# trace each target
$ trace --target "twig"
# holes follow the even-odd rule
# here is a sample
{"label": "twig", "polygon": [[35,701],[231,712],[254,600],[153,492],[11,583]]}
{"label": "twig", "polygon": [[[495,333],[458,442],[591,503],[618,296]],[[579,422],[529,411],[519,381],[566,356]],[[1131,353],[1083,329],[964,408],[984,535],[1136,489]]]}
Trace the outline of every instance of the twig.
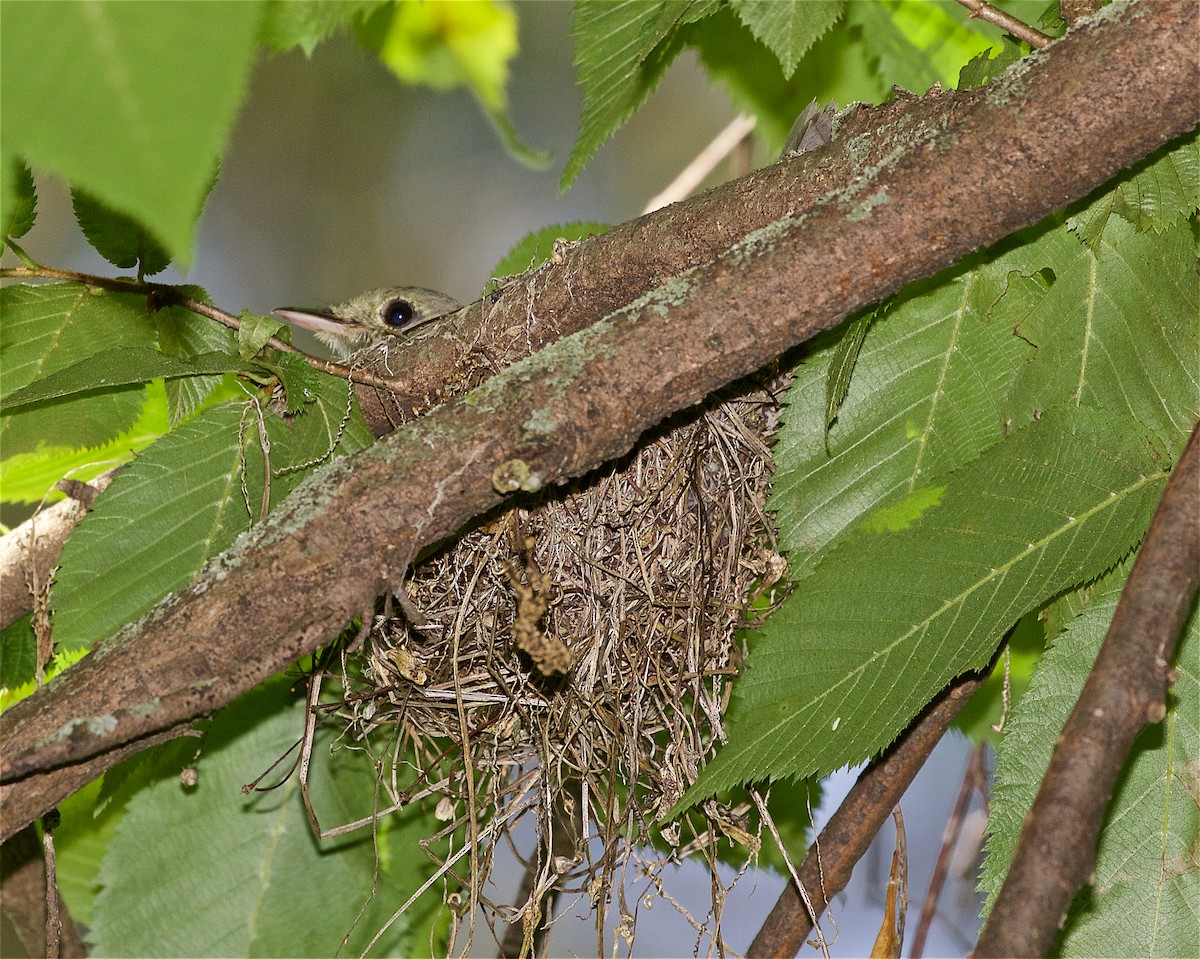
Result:
{"label": "twig", "polygon": [[1051,43],[1054,39],[994,6],[986,0],[956,0],[971,11],[970,17],[985,20],[1002,28],[1012,35],[1027,42],[1035,49],[1040,49]]}
{"label": "twig", "polygon": [[47,959],[58,959],[61,952],[62,928],[62,920],[59,909],[59,895],[57,880],[56,858],[53,833],[60,820],[58,810],[54,809],[42,817],[42,843],[45,868],[45,906],[46,910],[45,941],[46,945],[45,952]]}
{"label": "twig", "polygon": [[[25,278],[58,280],[92,286],[119,292],[161,296],[165,301],[206,317],[236,331],[240,329],[240,319],[214,306],[181,294],[178,287],[119,277],[107,277],[43,266],[34,269],[23,267],[0,268],[0,278]],[[314,369],[363,385],[385,389],[392,389],[392,381],[364,371],[312,356],[276,337],[271,337],[264,344],[281,352],[297,354]]]}
{"label": "twig", "polygon": [[[978,789],[984,776],[983,767],[984,744],[980,743],[972,752],[955,805],[947,822],[928,890],[925,897],[910,952],[911,959],[920,959],[936,910],[937,900],[949,869],[951,858],[960,836],[972,793]],[[1008,647],[1006,643],[1005,650],[1007,656]]]}
{"label": "twig", "polygon": [[1042,785],[1025,823],[1009,872],[973,953],[978,958],[1045,954],[1052,948],[1069,905],[1094,869],[1096,842],[1111,794],[1136,736],[1145,725],[1160,722],[1166,717],[1165,698],[1177,675],[1170,665],[1200,582],[1200,430],[1198,424],[1172,474],[1140,550],[1095,663],[1073,711],[1055,745]]}
{"label": "twig", "polygon": [[59,954],[64,957],[85,957],[87,952],[66,904],[54,884],[47,884],[45,854],[36,828],[30,825],[5,842],[0,850],[0,899],[3,903],[6,926],[5,945],[13,947],[12,954],[18,954],[18,944],[24,948],[23,955],[36,956],[48,955],[47,932],[48,898],[52,890],[60,929]]}
{"label": "twig", "polygon": [[[881,757],[867,767],[811,847],[799,871],[799,880],[810,890],[817,913],[825,909],[829,899],[845,888],[853,869],[963,705],[984,682],[983,676],[959,677]],[[792,957],[802,947],[811,927],[808,912],[793,884],[787,884],[745,955],[752,957]],[[825,851],[820,862],[814,852],[818,845]]]}
{"label": "twig", "polygon": [[642,211],[643,215],[688,197],[719,164],[742,143],[754,128],[756,123],[755,118],[741,113],[730,122],[675,178],[664,190],[650,200]]}
{"label": "twig", "polygon": [[[819,919],[824,906],[815,904],[804,883],[798,874],[785,845],[782,840],[765,801],[757,790],[751,788],[749,792],[758,810],[760,817],[770,832],[783,859],[792,883],[790,887],[798,891],[806,910],[811,927],[816,929],[816,944],[825,959],[829,959],[828,945],[819,924]],[[821,863],[818,839],[813,845],[814,858],[820,867]],[[820,888],[822,876],[818,875],[818,888]],[[827,895],[823,889],[819,895]]]}

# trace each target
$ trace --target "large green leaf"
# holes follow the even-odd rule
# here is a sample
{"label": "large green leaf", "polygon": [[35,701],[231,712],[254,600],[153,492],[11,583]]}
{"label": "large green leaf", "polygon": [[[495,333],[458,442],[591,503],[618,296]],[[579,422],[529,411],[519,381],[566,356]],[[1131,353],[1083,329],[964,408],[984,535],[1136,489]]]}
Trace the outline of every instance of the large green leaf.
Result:
{"label": "large green leaf", "polygon": [[1145,432],[1134,422],[1081,408],[1048,414],[985,451],[979,459],[891,507],[877,511],[808,577],[766,624],[737,683],[729,723],[730,739],[685,798],[690,803],[741,782],[825,773],[868,757],[889,744],[911,719],[951,678],[987,663],[1006,628],[1055,594],[1098,575],[1134,546],[1146,528],[1166,479],[1161,455],[1149,449]]}
{"label": "large green leaf", "polygon": [[[50,284],[41,286],[17,285],[0,289],[0,309],[5,319],[0,331],[0,356],[5,372],[0,384],[0,397],[6,397],[34,381],[68,367],[96,353],[107,350],[154,347],[156,333],[143,296],[108,292],[75,284]],[[95,446],[112,438],[132,426],[142,405],[142,389],[133,387],[80,397],[52,400],[5,415],[0,421],[0,437],[6,457],[35,449],[40,444],[81,447]]]}
{"label": "large green leaf", "polygon": [[[826,436],[828,371],[839,355],[839,335],[824,340],[798,370],[775,449],[778,466],[771,503],[794,576],[812,569],[830,545],[872,509],[895,501],[965,463],[1004,436],[1003,396],[1022,362],[1033,350],[1011,332],[1012,324],[990,318],[1008,288],[1008,274],[1036,254],[1023,247],[1000,255],[976,256],[965,265],[905,290],[868,329],[846,394],[839,405],[836,421]],[[1066,235],[1062,243],[1079,245]]]}
{"label": "large green leaf", "polygon": [[49,170],[145,225],[179,263],[189,262],[195,224],[217,161],[227,143],[254,57],[262,6],[256,2],[226,3],[201,1],[190,3],[5,3],[0,51],[0,84],[4,91],[4,108],[0,116],[0,138],[6,156],[24,157],[35,170]]}
{"label": "large green leaf", "polygon": [[1189,225],[1184,221],[1160,234],[1150,231],[1138,235],[1126,221],[1114,218],[1105,229],[1098,254],[1078,243],[1068,259],[1055,261],[1056,280],[1017,326],[1017,333],[1039,348],[1018,377],[1009,398],[1009,415],[1017,422],[1039,411],[1059,405],[1091,405],[1129,416],[1151,427],[1171,448],[1181,448],[1200,413],[1200,329],[1195,241]]}
{"label": "large green leaf", "polygon": [[[417,839],[438,830],[432,816],[417,818],[407,811],[404,826],[389,837],[405,849],[380,875],[369,828],[334,840],[318,841],[307,822],[295,774],[273,790],[245,795],[242,787],[267,772],[267,784],[285,777],[268,769],[294,746],[304,728],[305,697],[284,677],[253,690],[219,713],[205,735],[192,767],[198,779],[194,787],[181,786],[177,773],[139,789],[129,801],[103,863],[90,938],[94,956],[356,956],[429,870],[428,860],[413,850]],[[309,777],[310,795],[325,828],[370,814],[378,786],[373,757],[365,750],[342,747],[330,754],[329,736],[319,736]],[[407,940],[407,921],[402,917],[373,949],[372,955],[416,955],[424,945]]]}
{"label": "large green leaf", "polygon": [[800,60],[816,40],[841,17],[844,5],[843,0],[730,0],[732,8],[757,39],[772,51],[780,62],[785,77],[792,76]]}
{"label": "large green leaf", "polygon": [[[1194,610],[1175,659],[1179,678],[1167,702],[1168,712],[1164,723],[1146,728],[1139,736],[1110,803],[1098,847],[1094,879],[1074,903],[1055,954],[1070,956],[1181,956],[1194,954],[1196,943],[1196,905],[1200,900],[1200,873],[1195,864],[1195,842],[1200,830],[1200,808],[1196,801],[1196,772],[1200,759],[1200,622]],[[1057,737],[1076,702],[1111,621],[1125,577],[1107,579],[1103,590],[1055,641],[1010,721],[1008,734],[998,750],[996,778],[989,815],[989,838],[981,886],[988,894],[989,910],[1006,876],[1026,813],[1034,801]]]}
{"label": "large green leaf", "polygon": [[[347,398],[347,383],[322,374],[314,400],[288,421],[244,402],[213,406],[156,442],[122,472],[78,526],[62,551],[61,564],[51,595],[54,635],[58,649],[86,648],[148,610],[168,594],[186,585],[208,560],[231,544],[237,535],[262,517],[263,486],[269,470],[269,501],[276,504],[317,464],[326,460],[336,443],[339,456],[370,443],[370,433],[357,410],[343,429]],[[269,461],[264,461],[259,416],[270,442]]]}

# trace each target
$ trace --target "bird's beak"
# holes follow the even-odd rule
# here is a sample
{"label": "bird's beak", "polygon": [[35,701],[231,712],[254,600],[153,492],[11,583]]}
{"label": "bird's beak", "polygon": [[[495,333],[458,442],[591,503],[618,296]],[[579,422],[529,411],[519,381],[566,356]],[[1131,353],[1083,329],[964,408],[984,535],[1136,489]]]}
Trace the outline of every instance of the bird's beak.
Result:
{"label": "bird's beak", "polygon": [[318,333],[322,333],[336,337],[343,337],[352,332],[351,324],[325,309],[290,307],[283,307],[272,310],[273,315],[294,326]]}

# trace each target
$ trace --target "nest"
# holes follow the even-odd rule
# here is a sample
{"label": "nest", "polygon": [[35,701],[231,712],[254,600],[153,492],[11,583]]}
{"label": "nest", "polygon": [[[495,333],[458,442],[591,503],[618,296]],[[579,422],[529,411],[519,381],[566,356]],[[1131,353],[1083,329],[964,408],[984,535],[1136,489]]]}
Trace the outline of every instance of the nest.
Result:
{"label": "nest", "polygon": [[[362,654],[360,689],[342,704],[353,739],[384,729],[397,738],[390,788],[396,804],[432,797],[447,828],[436,837],[467,836],[457,853],[470,862],[438,859],[490,921],[517,922],[527,951],[549,892],[567,890],[588,898],[602,924],[615,897],[628,939],[635,921],[625,905],[623,879],[637,844],[659,838],[660,864],[687,851],[678,824],[660,832],[652,826],[681,797],[724,736],[722,722],[731,679],[744,657],[736,636],[754,608],[768,608],[784,568],[764,506],[772,465],[768,445],[778,419],[779,379],[714,398],[648,438],[625,461],[564,489],[494,517],[415,566],[400,601],[404,612],[378,616]],[[522,889],[513,903],[493,903],[482,890],[500,841],[526,816],[536,820],[537,842]],[[738,813],[709,801],[687,820],[702,848],[716,825],[729,835]]]}

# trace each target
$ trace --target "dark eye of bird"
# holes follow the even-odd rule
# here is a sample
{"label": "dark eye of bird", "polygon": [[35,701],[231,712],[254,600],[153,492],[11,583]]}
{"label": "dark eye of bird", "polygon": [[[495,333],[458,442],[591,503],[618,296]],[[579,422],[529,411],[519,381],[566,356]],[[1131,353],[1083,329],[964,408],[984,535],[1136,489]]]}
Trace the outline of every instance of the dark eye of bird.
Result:
{"label": "dark eye of bird", "polygon": [[410,322],[414,317],[415,311],[411,302],[404,299],[397,299],[389,302],[385,307],[382,314],[385,325],[395,328],[399,328]]}

